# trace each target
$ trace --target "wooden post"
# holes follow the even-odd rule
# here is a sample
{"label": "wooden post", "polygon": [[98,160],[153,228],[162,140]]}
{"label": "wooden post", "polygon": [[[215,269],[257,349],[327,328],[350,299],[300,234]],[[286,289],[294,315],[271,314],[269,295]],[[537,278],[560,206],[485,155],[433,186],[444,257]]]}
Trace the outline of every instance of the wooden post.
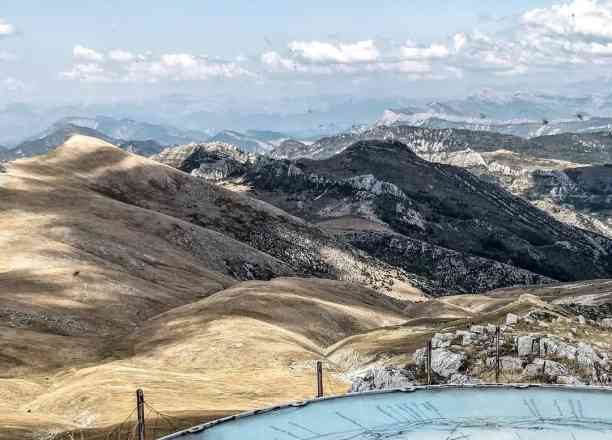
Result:
{"label": "wooden post", "polygon": [[500,383],[500,348],[499,344],[500,336],[500,328],[498,325],[496,328],[496,376],[495,374],[496,379],[496,383]]}
{"label": "wooden post", "polygon": [[432,384],[432,342],[433,341],[429,340],[427,346],[427,362],[426,366],[427,372],[427,384],[430,385]]}
{"label": "wooden post", "polygon": [[142,389],[138,389],[136,393],[137,401],[137,405],[138,427],[138,440],[145,440],[145,428],[144,405],[144,393]]}
{"label": "wooden post", "polygon": [[323,397],[324,393],[323,386],[323,375],[322,362],[317,360],[316,365],[316,370],[317,392],[317,398],[319,398]]}

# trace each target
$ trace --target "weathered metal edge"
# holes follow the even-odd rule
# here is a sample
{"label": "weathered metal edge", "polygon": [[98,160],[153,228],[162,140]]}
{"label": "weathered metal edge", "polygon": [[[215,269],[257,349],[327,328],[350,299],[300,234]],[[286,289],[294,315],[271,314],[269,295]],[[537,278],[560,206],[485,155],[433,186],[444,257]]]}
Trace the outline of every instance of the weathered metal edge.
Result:
{"label": "weathered metal edge", "polygon": [[435,390],[460,389],[520,389],[539,388],[581,391],[606,392],[612,393],[612,387],[564,385],[554,384],[483,384],[449,385],[427,385],[393,389],[344,394],[302,401],[298,401],[257,410],[246,412],[212,421],[207,423],[194,426],[158,439],[159,440],[169,440],[178,438],[185,435],[203,431],[217,425],[236,420],[290,408],[302,407],[314,403],[331,400],[342,399],[362,396]]}

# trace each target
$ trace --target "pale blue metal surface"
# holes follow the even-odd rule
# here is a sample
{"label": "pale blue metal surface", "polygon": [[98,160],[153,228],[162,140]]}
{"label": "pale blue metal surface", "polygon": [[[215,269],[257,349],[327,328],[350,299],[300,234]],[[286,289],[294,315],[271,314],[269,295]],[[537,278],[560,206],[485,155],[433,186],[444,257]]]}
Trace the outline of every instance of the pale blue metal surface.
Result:
{"label": "pale blue metal surface", "polygon": [[415,388],[385,392],[355,394],[300,403],[245,414],[202,425],[165,437],[164,440],[371,440],[396,439],[451,440],[542,440],[612,439],[612,389],[588,387],[534,386],[512,386],[490,385],[454,387],[448,386]]}

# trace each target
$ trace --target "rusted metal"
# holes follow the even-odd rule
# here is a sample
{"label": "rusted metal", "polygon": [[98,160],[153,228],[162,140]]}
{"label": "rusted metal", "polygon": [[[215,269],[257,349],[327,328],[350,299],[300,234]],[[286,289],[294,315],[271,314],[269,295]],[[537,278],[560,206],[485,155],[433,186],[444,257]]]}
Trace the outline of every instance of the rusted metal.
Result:
{"label": "rusted metal", "polygon": [[317,393],[316,397],[319,398],[323,397],[324,393],[323,384],[323,373],[322,362],[317,360],[316,365],[316,377],[317,389]]}
{"label": "rusted metal", "polygon": [[145,427],[144,404],[144,393],[142,389],[138,389],[136,393],[137,401],[137,408],[138,424],[137,428],[138,436],[138,440],[145,440]]}
{"label": "rusted metal", "polygon": [[495,382],[498,383],[500,382],[500,328],[498,325],[496,328],[496,367]]}
{"label": "rusted metal", "polygon": [[426,364],[427,380],[427,385],[432,385],[432,340],[429,340],[427,344],[427,360]]}

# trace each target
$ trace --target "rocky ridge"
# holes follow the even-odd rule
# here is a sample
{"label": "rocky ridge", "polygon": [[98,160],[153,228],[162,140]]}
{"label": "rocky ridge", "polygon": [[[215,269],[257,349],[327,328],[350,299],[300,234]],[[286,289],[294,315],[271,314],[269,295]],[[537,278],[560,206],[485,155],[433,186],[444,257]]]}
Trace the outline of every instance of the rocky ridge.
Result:
{"label": "rocky ridge", "polygon": [[[548,217],[521,200],[459,168],[431,163],[419,158],[402,143],[389,141],[366,141],[355,144],[335,157],[318,161],[300,160],[293,162],[260,157],[253,163],[242,160],[243,166],[228,167],[217,156],[201,148],[183,147],[165,152],[166,163],[192,173],[201,166],[214,168],[215,179],[225,185],[235,182],[253,195],[308,221],[319,224],[342,240],[391,265],[418,276],[414,281],[425,291],[436,295],[467,292],[481,292],[504,286],[547,282],[553,279],[569,280],[575,277],[584,255],[591,254],[604,277],[610,263],[608,253],[609,241],[572,228],[568,228]],[[559,271],[557,264],[566,265],[566,259],[557,257],[560,252],[576,263]],[[483,168],[478,161],[475,168]],[[576,247],[567,243],[581,243]]]}
{"label": "rocky ridge", "polygon": [[[351,242],[366,250],[364,234],[378,241],[385,234],[398,234],[442,248],[496,261],[555,279],[566,280],[575,275],[582,259],[591,254],[603,271],[597,277],[605,277],[610,265],[610,240],[559,223],[522,200],[460,168],[428,162],[418,157],[402,143],[385,141],[360,141],[332,158],[321,160],[278,161],[261,159],[249,171],[245,179],[253,189],[254,195],[312,222],[320,222],[340,235],[344,228],[337,226],[346,218],[360,218],[372,226],[356,231],[349,226]],[[564,266],[560,258],[575,262],[561,271],[558,265]],[[385,246],[386,261],[397,260],[398,256],[391,255]],[[592,278],[593,273],[582,277]]]}
{"label": "rocky ridge", "polygon": [[[431,366],[434,384],[465,384],[494,383],[497,359],[496,348],[499,328],[499,359],[501,383],[553,383],[569,385],[609,385],[612,381],[612,346],[604,338],[612,323],[611,319],[589,320],[580,315],[576,317],[566,316],[547,310],[534,310],[522,316],[509,313],[503,325],[473,325],[466,329],[443,333],[435,333],[432,338]],[[404,367],[377,367],[353,373],[351,392],[357,392],[405,387],[421,384],[426,380],[427,348],[421,348],[412,353],[412,361]],[[594,344],[584,340],[597,340]]]}
{"label": "rocky ridge", "polygon": [[302,157],[316,159],[324,159],[339,153],[356,141],[365,139],[396,140],[403,142],[420,157],[429,161],[463,167],[486,180],[503,186],[514,194],[525,198],[557,219],[566,223],[612,237],[611,221],[607,208],[603,209],[598,199],[584,191],[562,196],[576,188],[566,188],[573,178],[564,176],[565,169],[600,164],[598,175],[602,175],[601,167],[612,161],[612,137],[609,132],[591,133],[565,133],[536,137],[529,139],[492,132],[457,129],[439,129],[399,125],[395,126],[380,126],[324,138],[309,146],[304,145],[300,148],[285,148],[281,145],[271,153],[273,157],[294,159]]}
{"label": "rocky ridge", "polygon": [[485,165],[464,164],[466,168],[483,179],[501,185],[517,196],[524,198],[559,220],[608,237],[612,237],[612,219],[610,208],[610,182],[612,178],[612,167],[604,165],[590,166],[552,159],[539,159],[503,150],[479,154]]}
{"label": "rocky ridge", "polygon": [[388,140],[402,142],[423,159],[447,163],[449,158],[461,152],[464,156],[466,151],[485,152],[505,150],[537,158],[562,160],[576,163],[595,164],[603,164],[612,162],[612,135],[607,131],[592,133],[565,133],[535,137],[528,139],[517,136],[490,131],[447,128],[445,129],[418,127],[407,125],[387,126],[381,125],[362,130],[343,133],[321,139],[308,146],[300,148],[286,148],[281,145],[270,153],[272,157],[294,159],[301,158],[324,159],[339,153],[357,141],[368,140]]}
{"label": "rocky ridge", "polygon": [[203,178],[207,180],[216,181],[222,180],[232,176],[243,174],[246,172],[247,166],[255,160],[256,156],[251,153],[244,153],[233,145],[221,142],[212,142],[201,144],[192,144],[176,147],[167,148],[158,154],[151,157],[152,159],[180,170],[189,173],[194,176]]}

